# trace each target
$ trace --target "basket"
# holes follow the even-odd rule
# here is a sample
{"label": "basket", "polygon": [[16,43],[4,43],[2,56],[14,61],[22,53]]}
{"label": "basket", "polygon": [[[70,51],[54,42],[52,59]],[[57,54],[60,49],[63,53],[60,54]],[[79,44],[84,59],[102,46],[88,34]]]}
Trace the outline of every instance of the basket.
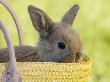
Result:
{"label": "basket", "polygon": [[[88,80],[89,73],[91,69],[91,63],[92,65],[91,59],[85,56],[85,59],[84,57],[81,63],[63,63],[47,62],[17,62],[17,67],[19,70],[22,80],[22,82],[87,82]],[[7,67],[8,69],[9,63],[0,63],[0,79],[4,78],[3,77],[3,74],[6,69]],[[2,82],[2,80],[0,80],[0,82]],[[20,81],[15,81],[18,82]],[[14,80],[13,82],[15,82]]]}
{"label": "basket", "polygon": [[[88,60],[80,63],[61,63],[45,62],[17,62],[17,65],[20,72],[22,76],[22,80],[24,80],[21,82],[87,82],[88,80],[89,73],[91,68],[91,61],[90,59],[86,59]],[[2,76],[2,73],[5,69],[7,66],[7,64],[5,63],[0,63],[0,80]]]}

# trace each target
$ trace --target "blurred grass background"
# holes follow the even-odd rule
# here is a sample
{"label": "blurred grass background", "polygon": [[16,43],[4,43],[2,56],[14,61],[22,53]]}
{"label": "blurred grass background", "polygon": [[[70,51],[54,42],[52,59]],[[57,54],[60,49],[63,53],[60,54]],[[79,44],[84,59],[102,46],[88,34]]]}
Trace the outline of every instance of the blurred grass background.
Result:
{"label": "blurred grass background", "polygon": [[[93,66],[91,74],[89,78],[89,82],[109,82],[110,80],[110,7],[110,0],[56,0],[58,1],[54,0],[7,0],[9,4],[13,7],[15,12],[16,12],[21,22],[22,27],[25,38],[25,44],[35,46],[37,41],[38,41],[38,34],[34,29],[31,22],[29,15],[27,11],[27,7],[31,4],[43,10],[55,21],[60,21],[61,18],[64,14],[70,7],[76,3],[80,5],[80,10],[73,25],[74,27],[80,35],[81,38],[83,42],[84,48],[84,53],[91,57],[93,61]],[[14,45],[18,45],[17,31],[16,30],[15,25],[12,19],[12,18],[5,8],[0,4],[0,20],[1,20],[5,23],[8,28],[8,32],[9,31]],[[4,41],[2,32],[0,30],[0,47],[6,47],[5,41]]]}

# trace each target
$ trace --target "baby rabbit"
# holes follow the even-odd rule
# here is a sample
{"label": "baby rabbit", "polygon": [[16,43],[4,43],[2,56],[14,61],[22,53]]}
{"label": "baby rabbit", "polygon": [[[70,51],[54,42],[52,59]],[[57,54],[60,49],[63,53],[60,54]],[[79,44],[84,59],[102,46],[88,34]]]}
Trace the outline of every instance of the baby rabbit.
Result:
{"label": "baby rabbit", "polygon": [[[14,47],[15,48],[15,52],[17,61],[19,61],[24,62],[22,61],[29,62],[38,62],[36,61],[45,62],[78,62],[82,58],[82,54],[81,52],[82,48],[82,44],[80,39],[79,36],[75,30],[71,27],[76,15],[77,15],[78,9],[79,11],[79,6],[76,4],[65,14],[61,20],[61,22],[57,23],[53,22],[52,20],[46,13],[39,9],[33,6],[32,5],[28,6],[28,11],[34,27],[36,31],[40,32],[39,33],[40,39],[37,47],[26,46],[22,46]],[[6,48],[4,49],[0,49],[0,62],[4,62],[8,61],[8,53]]]}

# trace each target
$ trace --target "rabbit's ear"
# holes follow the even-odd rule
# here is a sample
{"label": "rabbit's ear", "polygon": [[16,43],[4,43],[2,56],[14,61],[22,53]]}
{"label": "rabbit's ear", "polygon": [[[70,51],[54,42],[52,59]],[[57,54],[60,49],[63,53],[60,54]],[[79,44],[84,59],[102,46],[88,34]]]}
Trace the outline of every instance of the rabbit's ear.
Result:
{"label": "rabbit's ear", "polygon": [[52,20],[51,20],[49,16],[46,16],[48,15],[41,10],[31,5],[29,6],[28,7],[28,11],[30,15],[30,17],[32,21],[34,28],[38,31],[39,31],[41,38],[45,37],[49,34],[52,29],[53,24],[54,24]]}
{"label": "rabbit's ear", "polygon": [[65,14],[61,21],[62,22],[67,23],[72,25],[73,21],[74,21],[75,17],[76,16],[79,9],[79,5],[75,4],[76,5],[72,6],[72,9],[71,7],[67,13],[65,13]]}

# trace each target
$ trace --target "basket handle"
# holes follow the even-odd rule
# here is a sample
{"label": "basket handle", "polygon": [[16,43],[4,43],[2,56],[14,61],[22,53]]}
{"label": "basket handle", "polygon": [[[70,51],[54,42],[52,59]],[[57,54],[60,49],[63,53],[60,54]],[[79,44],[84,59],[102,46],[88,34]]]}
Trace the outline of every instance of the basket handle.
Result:
{"label": "basket handle", "polygon": [[17,67],[15,55],[14,49],[12,45],[11,41],[9,37],[9,35],[5,26],[2,22],[1,20],[0,22],[0,29],[3,31],[4,37],[6,41],[8,49],[10,62],[9,61],[8,67],[5,71],[3,75],[3,77],[2,82],[22,82],[21,77],[17,69]]}
{"label": "basket handle", "polygon": [[19,39],[19,45],[23,45],[24,44],[24,40],[23,33],[22,31],[20,22],[18,18],[13,10],[10,6],[9,4],[8,6],[7,0],[0,0],[0,2],[9,12],[14,20],[15,23],[17,28]]}

